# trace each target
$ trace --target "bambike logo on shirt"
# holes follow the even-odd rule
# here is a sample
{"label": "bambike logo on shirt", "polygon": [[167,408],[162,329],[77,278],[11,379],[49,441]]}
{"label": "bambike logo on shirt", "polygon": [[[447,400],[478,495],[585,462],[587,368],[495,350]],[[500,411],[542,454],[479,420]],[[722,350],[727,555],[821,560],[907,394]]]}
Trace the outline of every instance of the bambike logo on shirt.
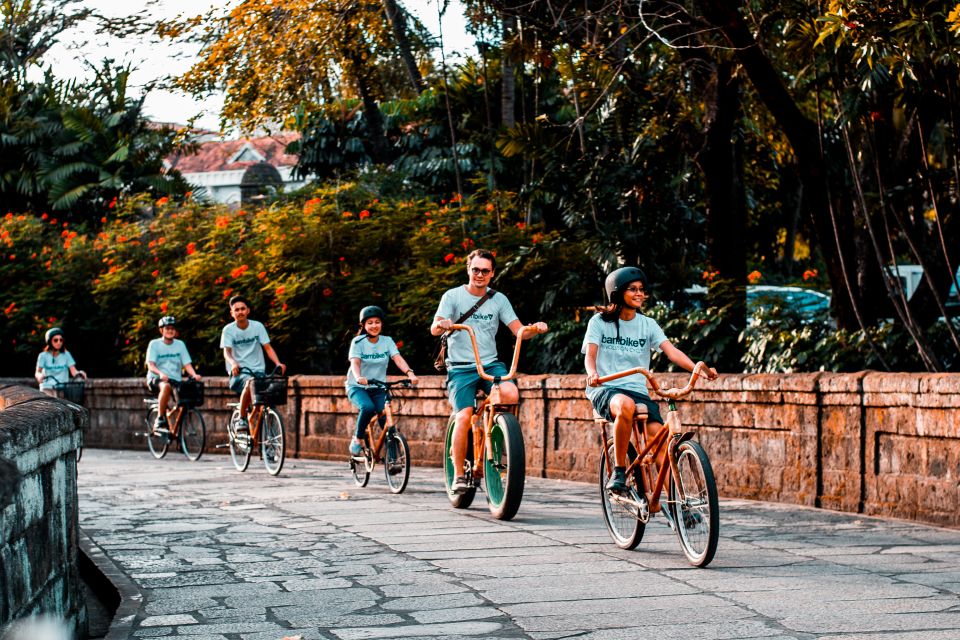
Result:
{"label": "bambike logo on shirt", "polygon": [[375,353],[365,353],[360,356],[362,360],[377,360],[386,358],[388,356],[387,352],[379,352]]}
{"label": "bambike logo on shirt", "polygon": [[247,345],[252,343],[259,342],[259,338],[256,336],[251,337],[243,338],[234,338],[234,345]]}
{"label": "bambike logo on shirt", "polygon": [[484,314],[474,313],[470,318],[477,321],[490,321],[494,319],[494,314]]}
{"label": "bambike logo on shirt", "polygon": [[180,359],[180,353],[169,353],[167,354],[161,354],[157,356],[159,360],[168,359]]}
{"label": "bambike logo on shirt", "polygon": [[601,343],[604,345],[615,345],[620,347],[635,348],[644,348],[647,339],[636,339],[620,336],[613,337],[607,336],[601,336]]}

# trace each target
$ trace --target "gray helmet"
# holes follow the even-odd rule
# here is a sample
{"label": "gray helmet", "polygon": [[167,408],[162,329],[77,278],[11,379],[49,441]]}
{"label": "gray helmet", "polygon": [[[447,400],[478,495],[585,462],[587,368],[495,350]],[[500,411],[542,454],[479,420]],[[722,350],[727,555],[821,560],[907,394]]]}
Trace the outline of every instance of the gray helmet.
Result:
{"label": "gray helmet", "polygon": [[648,288],[647,280],[643,271],[636,267],[622,267],[611,272],[607,277],[605,281],[605,289],[609,303],[622,304],[622,295],[630,283],[638,281],[643,284],[644,289]]}
{"label": "gray helmet", "polygon": [[174,316],[162,316],[158,322],[158,327],[162,328],[166,326],[171,326],[176,325],[176,320]]}
{"label": "gray helmet", "polygon": [[366,320],[374,317],[378,317],[383,321],[385,317],[385,313],[382,308],[375,306],[366,306],[360,311],[359,318],[359,322],[362,326]]}
{"label": "gray helmet", "polygon": [[52,340],[56,336],[63,336],[64,334],[61,328],[57,327],[54,327],[47,330],[45,334],[45,344],[50,345]]}

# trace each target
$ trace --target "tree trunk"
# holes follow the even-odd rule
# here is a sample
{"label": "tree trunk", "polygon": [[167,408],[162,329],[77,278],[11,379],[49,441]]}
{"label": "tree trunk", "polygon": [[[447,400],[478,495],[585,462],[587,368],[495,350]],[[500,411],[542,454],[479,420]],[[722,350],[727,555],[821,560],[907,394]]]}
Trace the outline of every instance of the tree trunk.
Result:
{"label": "tree trunk", "polygon": [[503,127],[508,129],[513,127],[515,123],[516,83],[515,65],[512,56],[513,40],[515,36],[517,27],[517,17],[504,15],[502,19],[501,72],[501,122]]}
{"label": "tree trunk", "polygon": [[415,92],[419,95],[427,88],[412,51],[407,31],[405,10],[394,0],[382,0],[382,5],[387,18],[390,23],[400,56],[407,71],[408,77]]}

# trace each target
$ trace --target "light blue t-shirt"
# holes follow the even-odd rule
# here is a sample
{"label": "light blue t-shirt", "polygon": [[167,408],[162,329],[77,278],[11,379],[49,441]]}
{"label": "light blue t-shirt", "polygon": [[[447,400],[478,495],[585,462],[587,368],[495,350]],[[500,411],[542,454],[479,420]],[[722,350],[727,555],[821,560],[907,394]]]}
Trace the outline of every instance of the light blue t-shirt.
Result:
{"label": "light blue t-shirt", "polygon": [[[496,341],[495,337],[500,323],[507,325],[519,319],[504,293],[496,292],[462,323],[473,326],[482,364],[487,365],[497,360]],[[459,286],[444,292],[435,316],[456,322],[462,314],[471,309],[482,297],[470,294],[465,286]],[[447,344],[447,368],[452,369],[475,367],[475,359],[469,335],[464,331],[454,331],[449,337]]]}
{"label": "light blue t-shirt", "polygon": [[[241,368],[246,368],[258,373],[263,373],[265,369],[265,363],[262,345],[269,344],[270,340],[263,324],[254,320],[249,320],[247,328],[242,330],[233,322],[225,326],[221,333],[220,348],[232,347],[233,357]],[[226,368],[229,375],[231,372],[231,367],[227,363]]]}
{"label": "light blue t-shirt", "polygon": [[[387,371],[389,362],[392,357],[400,353],[393,339],[388,336],[379,335],[376,343],[372,343],[367,335],[361,335],[352,339],[347,360],[360,359],[360,375],[368,380],[374,379],[382,381],[386,380]],[[346,387],[354,387],[369,388],[369,386],[358,385],[351,366],[347,374]]]}
{"label": "light blue t-shirt", "polygon": [[[661,351],[660,347],[667,338],[659,325],[653,319],[638,313],[632,321],[619,320],[619,336],[616,322],[605,322],[599,313],[590,318],[581,350],[581,354],[587,354],[587,344],[598,344],[596,364],[597,373],[602,376],[637,367],[649,368],[652,353]],[[638,373],[595,387],[586,386],[586,395],[590,400],[604,387],[624,389],[648,395],[646,380],[643,375]]]}
{"label": "light blue t-shirt", "polygon": [[71,354],[67,351],[60,352],[56,357],[49,351],[42,351],[39,355],[37,361],[37,369],[41,371],[46,378],[39,386],[40,389],[52,389],[59,383],[66,383],[70,381],[70,368],[76,365],[75,361]]}
{"label": "light blue t-shirt", "polygon": [[[175,338],[169,345],[161,338],[155,338],[149,343],[146,355],[146,363],[154,362],[157,368],[171,380],[179,383],[182,379],[182,370],[184,365],[193,363],[184,342]],[[156,374],[148,370],[147,377],[148,382],[160,378]]]}

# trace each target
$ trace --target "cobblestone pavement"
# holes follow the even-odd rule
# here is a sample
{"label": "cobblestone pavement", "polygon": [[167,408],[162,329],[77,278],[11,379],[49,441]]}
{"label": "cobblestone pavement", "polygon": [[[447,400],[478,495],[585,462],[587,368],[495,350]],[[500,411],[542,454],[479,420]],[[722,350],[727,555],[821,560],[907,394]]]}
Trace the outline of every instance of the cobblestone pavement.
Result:
{"label": "cobblestone pavement", "polygon": [[406,494],[390,495],[379,467],[366,488],[355,487],[345,463],[289,460],[279,478],[268,476],[255,458],[246,474],[234,471],[227,456],[206,455],[195,464],[172,452],[157,462],[145,452],[86,450],[80,465],[80,527],[143,595],[114,637],[277,640],[284,638],[356,640],[366,638],[577,638],[600,640],[662,636],[673,639],[744,638],[953,639],[960,637],[960,532],[817,510],[735,500],[721,501],[721,546],[708,569],[689,568],[675,538],[661,519],[651,523],[637,551],[620,551],[609,541],[593,485],[530,478],[518,517],[509,523],[492,520],[481,495],[465,512],[451,509],[442,491],[440,469],[414,469]]}

